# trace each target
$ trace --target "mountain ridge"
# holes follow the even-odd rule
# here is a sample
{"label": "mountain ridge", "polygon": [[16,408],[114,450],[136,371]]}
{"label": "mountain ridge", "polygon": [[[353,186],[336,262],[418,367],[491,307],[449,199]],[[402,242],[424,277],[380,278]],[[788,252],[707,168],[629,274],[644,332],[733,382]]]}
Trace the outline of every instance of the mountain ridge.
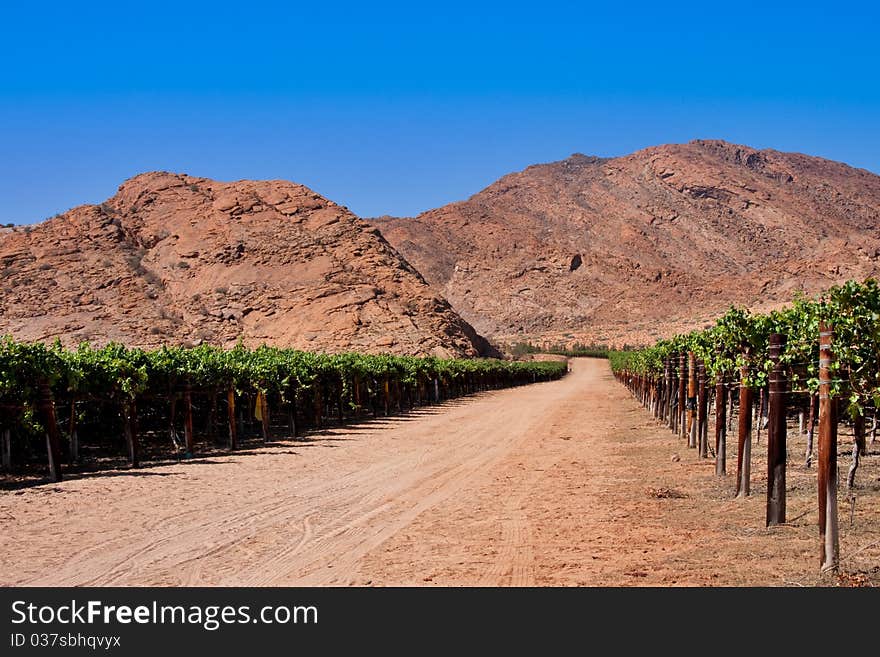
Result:
{"label": "mountain ridge", "polygon": [[371,220],[383,234],[480,333],[501,340],[566,338],[610,343],[644,343],[671,332],[698,328],[732,303],[764,309],[782,304],[797,290],[812,294],[847,278],[862,278],[880,273],[880,175],[830,160],[769,149],[760,150],[719,140],[695,140],[685,143],[649,147],[621,157],[605,158],[576,154],[556,162],[534,165],[506,175],[469,198],[407,218]]}
{"label": "mountain ridge", "polygon": [[377,229],[303,185],[282,180],[224,182],[161,171],[142,173],[121,183],[116,194],[101,204],[83,204],[38,224],[6,230],[0,238],[0,331],[22,339],[103,342],[117,340],[133,346],[212,343],[229,346],[240,339],[247,344],[267,343],[313,350],[348,350],[446,356],[472,356],[491,349],[426,283],[419,273],[391,247]]}

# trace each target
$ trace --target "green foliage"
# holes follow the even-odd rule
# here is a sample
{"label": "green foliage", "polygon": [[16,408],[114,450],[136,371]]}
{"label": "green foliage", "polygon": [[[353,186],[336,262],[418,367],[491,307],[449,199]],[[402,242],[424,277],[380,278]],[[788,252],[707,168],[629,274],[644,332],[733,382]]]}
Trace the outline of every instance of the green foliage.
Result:
{"label": "green foliage", "polygon": [[3,336],[0,340],[0,402],[6,407],[27,408],[37,400],[40,382],[48,383],[56,397],[86,396],[123,400],[142,394],[161,396],[171,394],[185,388],[246,391],[259,391],[278,395],[284,399],[324,382],[340,386],[346,396],[353,378],[363,380],[371,390],[384,381],[415,385],[437,379],[448,384],[468,375],[490,377],[503,385],[560,377],[567,370],[566,363],[509,361],[489,359],[447,359],[349,353],[323,354],[265,346],[249,349],[240,344],[230,350],[204,345],[193,348],[167,346],[154,350],[130,349],[114,342],[98,349],[84,343],[71,350],[65,349],[57,342],[53,345],[19,342]]}
{"label": "green foliage", "polygon": [[760,388],[767,384],[771,363],[769,356],[769,336],[775,333],[785,336],[786,343],[779,360],[786,366],[793,390],[815,392],[818,388],[819,322],[828,322],[834,333],[832,349],[836,359],[832,367],[832,396],[846,396],[851,415],[861,413],[866,404],[880,405],[880,287],[874,278],[862,282],[850,281],[832,288],[819,300],[797,296],[789,307],[765,314],[754,314],[744,309],[732,307],[710,328],[659,341],[651,347],[636,351],[610,352],[609,359],[613,370],[640,374],[663,375],[665,359],[672,358],[675,368],[680,354],[692,351],[704,362],[711,380],[740,378],[743,366],[749,368],[747,383]]}

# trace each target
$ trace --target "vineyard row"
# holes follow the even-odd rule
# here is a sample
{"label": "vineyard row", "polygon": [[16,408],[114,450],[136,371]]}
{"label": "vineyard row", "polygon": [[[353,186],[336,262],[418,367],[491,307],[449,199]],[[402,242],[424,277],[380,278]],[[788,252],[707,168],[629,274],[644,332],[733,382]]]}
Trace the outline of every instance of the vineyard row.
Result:
{"label": "vineyard row", "polygon": [[[877,409],[880,404],[880,289],[873,278],[861,283],[851,281],[831,289],[819,299],[797,298],[790,307],[766,314],[753,314],[733,307],[710,328],[674,337],[642,350],[608,354],[614,374],[652,414],[706,458],[713,451],[717,476],[727,474],[727,432],[735,401],[738,406],[736,497],[749,496],[754,412],[761,423],[766,414],[768,471],[766,526],[786,523],[787,416],[790,410],[799,410],[802,423],[806,422],[807,444],[804,466],[812,467],[814,433],[818,425],[818,460],[817,467],[821,570],[838,570],[840,557],[837,503],[837,433],[840,410],[845,411],[853,423],[852,461],[847,476],[846,492],[852,496],[860,459],[867,454],[866,419],[873,417],[872,442],[877,438]],[[709,403],[715,407],[714,449],[709,445]]]}
{"label": "vineyard row", "polygon": [[114,454],[124,447],[129,465],[138,467],[146,449],[154,453],[171,450],[179,458],[193,457],[199,440],[204,450],[220,446],[234,451],[246,437],[267,441],[274,426],[291,438],[333,422],[341,423],[400,412],[472,393],[560,378],[568,370],[565,362],[513,361],[490,359],[446,359],[348,353],[324,354],[269,347],[223,349],[206,345],[193,348],[165,347],[154,350],[130,349],[115,343],[98,349],[85,344],[66,350],[60,344],[28,343],[0,337],[0,458],[4,470],[44,460],[52,480],[61,481],[63,462],[75,465],[90,455]]}

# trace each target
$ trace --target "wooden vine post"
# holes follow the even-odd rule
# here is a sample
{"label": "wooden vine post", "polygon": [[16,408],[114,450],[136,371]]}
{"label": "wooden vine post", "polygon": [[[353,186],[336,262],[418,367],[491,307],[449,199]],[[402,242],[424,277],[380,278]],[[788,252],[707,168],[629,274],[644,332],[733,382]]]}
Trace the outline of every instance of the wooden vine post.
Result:
{"label": "wooden vine post", "polygon": [[184,392],[184,404],[185,422],[184,426],[185,440],[185,458],[192,458],[194,451],[193,423],[191,386],[188,383]]}
{"label": "wooden vine post", "polygon": [[678,405],[677,410],[678,418],[677,422],[679,429],[679,434],[681,438],[687,439],[686,415],[687,413],[686,403],[687,391],[687,357],[685,353],[681,353],[679,357],[679,376]]}
{"label": "wooden vine post", "polygon": [[664,379],[663,392],[661,400],[661,419],[668,423],[669,419],[670,396],[671,375],[669,358],[664,358]]}
{"label": "wooden vine post", "polygon": [[137,414],[137,407],[135,399],[129,399],[123,404],[124,424],[124,432],[129,453],[129,460],[132,467],[135,468],[139,467],[139,448],[138,437]]}
{"label": "wooden vine post", "polygon": [[750,493],[751,430],[752,420],[752,404],[753,392],[748,383],[750,369],[748,360],[749,354],[745,352],[746,362],[741,369],[741,381],[739,397],[738,447],[736,497],[747,497]]}
{"label": "wooden vine post", "polygon": [[179,451],[178,444],[178,435],[175,426],[176,413],[177,395],[173,391],[170,396],[168,424],[169,435],[176,452]]}
{"label": "wooden vine post", "polygon": [[784,524],[786,520],[786,431],[787,380],[781,360],[781,354],[786,341],[785,336],[772,333],[769,337],[769,355],[772,365],[769,382],[768,397],[768,415],[769,421],[767,434],[768,464],[766,526]]}
{"label": "wooden vine post", "polygon": [[52,481],[57,482],[62,481],[60,437],[56,417],[54,403],[50,387],[47,381],[41,381],[39,385],[39,405],[40,415],[46,431],[49,474]]}
{"label": "wooden vine post", "polygon": [[258,396],[258,402],[260,405],[260,416],[262,437],[264,442],[268,442],[269,438],[270,420],[270,410],[268,402],[268,397],[266,393],[260,393]]}
{"label": "wooden vine post", "polygon": [[340,375],[336,389],[336,396],[335,394],[336,401],[338,421],[340,425],[344,424],[345,418],[344,414],[343,395],[343,388],[344,384],[342,375]]}
{"label": "wooden vine post", "polygon": [[695,448],[697,445],[696,437],[697,435],[697,423],[696,410],[697,385],[696,358],[694,352],[688,352],[688,371],[687,394],[687,428],[688,448]]}
{"label": "wooden vine post", "polygon": [[674,434],[678,435],[680,418],[679,405],[680,373],[678,368],[679,360],[677,357],[671,358],[672,378],[672,387],[670,391],[670,428]]}
{"label": "wooden vine post", "polygon": [[705,365],[701,360],[698,365],[697,421],[698,449],[700,458],[708,458],[708,402],[707,381]]}
{"label": "wooden vine post", "polygon": [[720,371],[717,375],[716,388],[715,419],[715,452],[716,456],[715,469],[716,476],[724,476],[726,473],[726,449],[727,421],[726,415],[727,407],[727,390],[723,375]]}
{"label": "wooden vine post", "polygon": [[822,322],[820,326],[819,386],[818,487],[820,549],[821,571],[836,571],[839,565],[839,536],[837,498],[837,400],[831,397],[831,369],[834,359],[832,348],[833,332],[829,324]]}
{"label": "wooden vine post", "polygon": [[650,408],[653,418],[657,419],[659,407],[658,398],[660,390],[660,383],[657,376],[654,374],[650,374],[648,380],[649,390]]}
{"label": "wooden vine post", "polygon": [[76,421],[76,406],[77,400],[75,396],[71,397],[70,412],[68,424],[69,448],[69,463],[75,463],[79,459],[79,442]]}
{"label": "wooden vine post", "polygon": [[731,432],[733,428],[734,408],[735,398],[737,401],[739,392],[738,389],[736,395],[732,394],[732,389],[735,384],[731,382],[731,387],[728,391],[727,396],[728,400],[727,419],[727,431]]}
{"label": "wooden vine post", "polygon": [[322,387],[320,383],[316,383],[316,386],[314,394],[314,402],[313,407],[315,419],[315,428],[320,429],[322,428],[323,407],[322,392]]}
{"label": "wooden vine post", "polygon": [[297,435],[296,410],[295,392],[292,398],[288,405],[288,420],[290,439],[296,439]]}
{"label": "wooden vine post", "polygon": [[8,427],[4,427],[2,431],[2,457],[0,457],[0,461],[4,470],[11,471],[12,463],[11,440],[11,429]]}
{"label": "wooden vine post", "polygon": [[210,389],[210,398],[211,404],[206,425],[205,433],[212,438],[216,438],[217,431],[218,401],[218,392],[215,387]]}
{"label": "wooden vine post", "polygon": [[237,405],[237,433],[241,436],[246,436],[246,423],[245,412],[250,406],[250,397],[249,393],[244,393],[243,396],[244,397],[243,402]]}
{"label": "wooden vine post", "polygon": [[227,412],[228,434],[228,446],[230,450],[236,450],[238,446],[238,442],[236,426],[235,409],[235,393],[234,389],[230,387],[227,391]]}

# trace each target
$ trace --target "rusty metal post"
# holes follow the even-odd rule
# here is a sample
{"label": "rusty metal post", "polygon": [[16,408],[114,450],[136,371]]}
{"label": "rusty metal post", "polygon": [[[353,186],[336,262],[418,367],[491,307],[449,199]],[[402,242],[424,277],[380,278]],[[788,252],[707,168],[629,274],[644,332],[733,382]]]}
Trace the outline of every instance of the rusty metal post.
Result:
{"label": "rusty metal post", "polygon": [[772,363],[768,392],[768,416],[769,420],[767,436],[768,459],[766,526],[783,524],[786,520],[786,427],[787,379],[780,358],[786,341],[785,336],[772,333],[769,337],[769,356]]}
{"label": "rusty metal post", "polygon": [[831,369],[834,359],[832,348],[833,334],[832,327],[824,322],[820,322],[819,384],[818,493],[821,571],[835,571],[839,565],[839,536],[837,500],[837,400],[831,397]]}

